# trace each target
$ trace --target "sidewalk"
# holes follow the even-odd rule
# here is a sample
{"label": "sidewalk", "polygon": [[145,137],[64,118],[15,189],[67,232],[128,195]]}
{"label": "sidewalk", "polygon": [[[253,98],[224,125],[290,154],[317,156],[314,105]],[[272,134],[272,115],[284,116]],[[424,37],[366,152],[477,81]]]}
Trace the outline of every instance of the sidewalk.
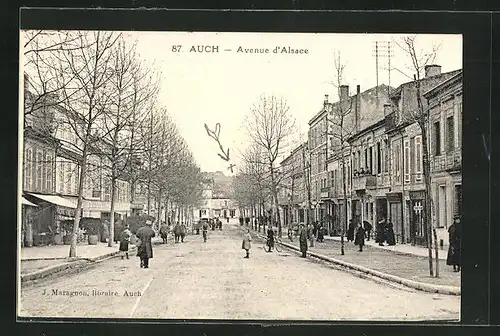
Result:
{"label": "sidewalk", "polygon": [[[402,254],[410,255],[428,258],[428,251],[427,247],[413,246],[410,244],[398,244],[391,246],[384,244],[384,246],[380,246],[376,243],[374,239],[365,240],[365,245],[370,247],[377,248]],[[447,249],[440,249],[438,255],[440,260],[446,261],[447,257]],[[337,236],[332,237],[328,236],[324,236],[325,240],[334,240],[340,242],[342,238]],[[435,256],[435,252],[432,248],[432,253],[433,259]]]}
{"label": "sidewalk", "polygon": [[[440,251],[440,258],[439,268],[440,274],[439,278],[429,277],[429,265],[427,255],[427,250],[423,248],[410,246],[386,246],[382,247],[370,240],[363,249],[363,252],[358,252],[358,247],[352,242],[344,241],[344,250],[345,254],[341,256],[341,248],[340,237],[325,237],[325,241],[322,243],[314,241],[314,247],[309,247],[309,240],[308,243],[308,252],[312,252],[330,259],[338,260],[341,263],[359,266],[359,268],[375,271],[371,273],[383,273],[395,277],[406,279],[410,281],[441,286],[449,286],[459,288],[461,283],[460,272],[453,272],[452,266],[447,266],[445,260],[441,259],[446,257],[446,251]],[[283,243],[299,248],[299,242],[298,237],[295,237],[292,243],[284,233],[282,239]],[[254,234],[258,232],[251,230]]]}
{"label": "sidewalk", "polygon": [[[23,281],[38,279],[54,273],[69,269],[83,267],[91,263],[112,257],[119,254],[119,245],[117,242],[113,247],[109,247],[107,243],[100,242],[96,245],[90,245],[86,243],[79,243],[77,246],[77,258],[68,258],[70,245],[61,245],[41,246],[25,248],[21,248],[19,255],[21,279]],[[134,256],[136,246],[132,244],[129,247],[129,255]],[[162,238],[156,237],[152,239],[153,245],[162,242]]]}

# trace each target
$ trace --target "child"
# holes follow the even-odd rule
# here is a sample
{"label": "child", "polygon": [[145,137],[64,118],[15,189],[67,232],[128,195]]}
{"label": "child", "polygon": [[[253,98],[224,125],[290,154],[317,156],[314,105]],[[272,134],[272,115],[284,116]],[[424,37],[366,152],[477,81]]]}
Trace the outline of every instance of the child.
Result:
{"label": "child", "polygon": [[249,251],[251,247],[251,238],[250,231],[251,230],[247,229],[247,233],[244,236],[242,243],[242,250],[243,248],[246,252],[246,256],[243,258],[249,258]]}
{"label": "child", "polygon": [[[132,235],[130,230],[128,226],[126,226],[121,235],[119,250],[119,251],[124,252],[125,252],[126,259],[129,259],[128,251],[129,247],[130,239],[131,235]],[[122,259],[124,259],[124,255],[122,253],[121,258]]]}

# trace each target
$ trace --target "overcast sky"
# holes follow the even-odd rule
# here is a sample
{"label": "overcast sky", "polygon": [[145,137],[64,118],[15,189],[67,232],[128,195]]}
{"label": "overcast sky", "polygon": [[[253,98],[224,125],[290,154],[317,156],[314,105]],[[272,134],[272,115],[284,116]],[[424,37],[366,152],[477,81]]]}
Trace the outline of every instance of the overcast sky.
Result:
{"label": "overcast sky", "polygon": [[[377,84],[374,51],[374,41],[390,41],[403,35],[359,34],[300,34],[246,33],[127,32],[128,39],[137,39],[140,57],[153,62],[162,74],[160,99],[178,125],[202,170],[207,171],[221,170],[228,174],[227,164],[217,156],[218,145],[206,135],[203,125],[207,123],[212,129],[218,121],[222,124],[221,137],[223,146],[231,148],[232,158],[238,165],[236,153],[246,146],[243,120],[250,107],[261,94],[272,94],[285,98],[303,136],[307,133],[309,119],[321,109],[325,93],[335,100],[335,89],[330,83],[334,75],[333,54],[339,50],[342,62],[346,61],[345,84],[349,85],[352,94],[359,84],[362,92]],[[432,44],[441,44],[435,63],[441,65],[444,72],[462,68],[462,35],[418,35],[419,48],[430,51]],[[408,58],[393,44],[392,66],[403,70]],[[388,84],[387,57],[379,57],[379,84]],[[272,53],[277,46],[308,50],[308,54]],[[269,48],[269,54],[248,54],[236,52],[239,46],[243,48]],[[191,46],[218,46],[218,53],[190,52]],[[395,87],[409,79],[393,69],[390,85]],[[180,53],[172,51],[172,45],[182,45]]]}

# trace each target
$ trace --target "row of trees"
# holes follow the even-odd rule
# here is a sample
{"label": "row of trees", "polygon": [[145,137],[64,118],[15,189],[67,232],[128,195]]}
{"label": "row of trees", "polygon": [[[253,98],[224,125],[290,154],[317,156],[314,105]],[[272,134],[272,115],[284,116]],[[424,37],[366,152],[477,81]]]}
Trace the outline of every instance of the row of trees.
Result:
{"label": "row of trees", "polygon": [[[177,213],[195,204],[201,198],[201,172],[175,124],[157,98],[160,85],[160,73],[151,65],[140,59],[135,42],[130,42],[122,33],[97,31],[25,31],[24,36],[24,71],[29,82],[31,97],[25,105],[25,119],[43,116],[44,120],[50,119],[50,130],[67,149],[78,154],[78,199],[69,256],[76,257],[77,231],[79,227],[84,191],[87,185],[94,184],[103,177],[111,184],[110,227],[110,237],[114,237],[114,230],[117,180],[128,181],[131,186],[131,197],[134,202],[134,189],[139,184],[146,184],[148,215],[153,201],[168,214],[169,206],[176,205]],[[74,135],[72,139],[56,136],[64,129]]]}

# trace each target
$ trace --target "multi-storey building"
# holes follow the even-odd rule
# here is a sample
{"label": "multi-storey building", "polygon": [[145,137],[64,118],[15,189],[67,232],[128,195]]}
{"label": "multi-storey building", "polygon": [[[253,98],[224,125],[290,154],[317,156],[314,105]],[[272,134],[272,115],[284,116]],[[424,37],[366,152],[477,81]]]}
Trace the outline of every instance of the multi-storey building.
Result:
{"label": "multi-storey building", "polygon": [[437,230],[438,239],[443,246],[448,244],[447,228],[453,221],[453,216],[462,214],[462,205],[461,151],[462,143],[461,132],[462,126],[462,71],[456,74],[423,94],[428,103],[429,119],[429,126],[428,130],[430,141],[429,151],[431,166],[432,197],[434,201],[433,218],[433,223]]}
{"label": "multi-storey building", "polygon": [[278,199],[280,207],[282,224],[286,225],[290,223],[298,223],[306,221],[307,198],[306,173],[306,164],[305,160],[306,152],[306,144],[301,144],[301,145],[293,149],[290,155],[283,160],[280,165],[283,176],[280,187]]}
{"label": "multi-storey building", "polygon": [[[341,86],[339,101],[331,104],[325,99],[324,109],[327,117],[329,141],[327,145],[327,176],[325,185],[321,191],[321,201],[318,216],[321,220],[325,215],[329,218],[328,225],[330,232],[338,233],[341,227],[346,225],[345,209],[347,206],[347,220],[357,215],[361,216],[362,208],[365,212],[365,219],[371,219],[373,215],[373,198],[365,206],[364,197],[371,194],[366,194],[366,180],[372,178],[365,175],[365,171],[373,170],[376,159],[376,141],[372,128],[377,128],[384,117],[383,102],[387,101],[389,92],[391,88],[383,84],[362,92],[358,84],[355,95],[349,95],[349,87],[345,85]],[[347,195],[344,198],[344,175]],[[347,205],[343,206],[346,198]]]}
{"label": "multi-storey building", "polygon": [[[390,184],[387,196],[387,216],[394,225],[396,238],[399,243],[427,244],[427,234],[424,221],[424,214],[428,208],[425,203],[425,189],[423,173],[422,144],[422,139],[420,127],[415,121],[415,113],[418,109],[417,96],[417,83],[413,81],[401,85],[391,93],[390,99],[391,107],[386,113],[386,133],[388,137],[390,157],[389,166],[390,176]],[[425,77],[419,80],[420,90],[424,111],[428,108],[423,93],[437,86],[458,74],[461,70],[442,73],[440,65],[427,65],[425,69]]]}

